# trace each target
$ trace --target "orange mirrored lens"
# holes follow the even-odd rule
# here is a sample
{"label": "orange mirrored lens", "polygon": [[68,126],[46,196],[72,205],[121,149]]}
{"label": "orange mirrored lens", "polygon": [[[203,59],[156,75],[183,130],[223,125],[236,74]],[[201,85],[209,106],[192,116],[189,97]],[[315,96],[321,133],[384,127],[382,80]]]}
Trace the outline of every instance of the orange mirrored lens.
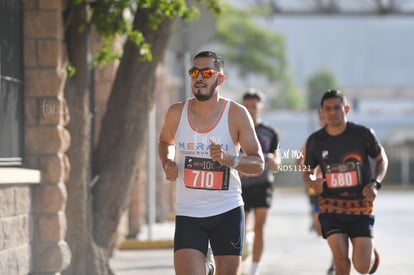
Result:
{"label": "orange mirrored lens", "polygon": [[202,73],[203,78],[210,78],[214,75],[214,71],[210,69],[208,70],[201,70],[201,75]]}
{"label": "orange mirrored lens", "polygon": [[194,68],[189,70],[189,74],[191,78],[197,78],[200,72],[201,72],[202,77],[206,79],[207,78],[211,78],[216,73],[214,70],[210,69],[198,69]]}
{"label": "orange mirrored lens", "polygon": [[198,76],[199,72],[199,70],[197,69],[190,69],[189,72],[190,77],[192,78],[196,78]]}

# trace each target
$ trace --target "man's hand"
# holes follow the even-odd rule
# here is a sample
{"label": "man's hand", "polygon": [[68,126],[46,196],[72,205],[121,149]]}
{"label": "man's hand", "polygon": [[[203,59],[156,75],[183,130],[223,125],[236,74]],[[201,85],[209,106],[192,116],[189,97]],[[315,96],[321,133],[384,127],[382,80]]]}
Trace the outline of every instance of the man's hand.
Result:
{"label": "man's hand", "polygon": [[362,193],[363,193],[363,196],[372,201],[374,201],[377,195],[378,191],[376,188],[375,183],[376,182],[371,182],[371,183],[365,186]]}
{"label": "man's hand", "polygon": [[176,180],[178,177],[178,168],[176,162],[172,161],[174,160],[166,159],[163,163],[163,167],[166,177],[167,180],[170,181],[176,181]]}
{"label": "man's hand", "polygon": [[210,141],[210,156],[213,161],[217,161],[218,162],[222,165],[225,166],[232,166],[233,164],[233,157],[227,153],[225,151],[220,144],[216,144],[212,141]]}
{"label": "man's hand", "polygon": [[323,183],[327,180],[320,178],[316,178],[315,180],[309,179],[306,183],[308,186],[315,190],[315,193],[319,195],[320,194],[323,192]]}

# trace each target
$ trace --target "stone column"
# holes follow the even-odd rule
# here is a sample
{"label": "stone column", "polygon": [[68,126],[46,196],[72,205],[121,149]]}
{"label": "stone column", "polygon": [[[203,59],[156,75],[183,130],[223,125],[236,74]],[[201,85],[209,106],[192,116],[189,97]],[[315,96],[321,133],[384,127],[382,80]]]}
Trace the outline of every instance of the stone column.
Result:
{"label": "stone column", "polygon": [[42,174],[41,183],[33,188],[33,211],[32,274],[59,274],[69,265],[71,254],[68,246],[65,241],[66,227],[65,205],[67,196],[65,183],[69,173],[69,162],[65,153],[70,144],[70,134],[64,126],[68,123],[69,117],[64,96],[64,87],[66,79],[66,60],[64,43],[63,14],[66,1],[62,0],[24,0],[24,38],[25,98],[25,163],[31,168],[39,169]]}

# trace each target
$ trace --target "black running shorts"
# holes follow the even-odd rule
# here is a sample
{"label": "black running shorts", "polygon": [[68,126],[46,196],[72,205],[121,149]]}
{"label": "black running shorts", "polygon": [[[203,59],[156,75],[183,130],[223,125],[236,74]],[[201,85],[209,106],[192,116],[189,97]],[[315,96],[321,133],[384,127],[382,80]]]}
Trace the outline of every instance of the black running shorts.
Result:
{"label": "black running shorts", "polygon": [[329,236],[336,233],[343,233],[348,235],[350,239],[357,237],[373,237],[373,228],[375,220],[374,216],[362,215],[348,215],[344,214],[324,213],[319,214],[319,219],[321,224],[323,237],[326,239]]}
{"label": "black running shorts", "polygon": [[253,187],[251,186],[247,187],[243,187],[242,192],[243,202],[244,200],[245,205],[244,210],[245,208],[245,212],[250,212],[252,209],[257,208],[270,208],[272,204],[273,189],[271,185],[265,186],[267,185],[260,185],[262,186]]}
{"label": "black running shorts", "polygon": [[244,239],[244,211],[242,206],[215,216],[199,218],[184,216],[176,216],[175,226],[174,247],[174,251],[181,249],[189,248],[198,250],[206,255],[209,240],[214,256],[231,255],[241,256]]}

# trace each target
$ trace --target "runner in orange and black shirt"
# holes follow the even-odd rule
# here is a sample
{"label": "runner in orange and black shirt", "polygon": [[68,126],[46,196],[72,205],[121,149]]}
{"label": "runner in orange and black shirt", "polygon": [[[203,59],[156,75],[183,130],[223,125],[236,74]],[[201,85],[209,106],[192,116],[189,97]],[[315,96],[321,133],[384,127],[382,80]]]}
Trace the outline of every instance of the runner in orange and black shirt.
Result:
{"label": "runner in orange and black shirt", "polygon": [[[362,274],[373,274],[377,269],[379,262],[379,255],[373,243],[374,207],[374,201],[382,180],[385,176],[388,164],[386,153],[371,129],[347,121],[347,114],[350,109],[345,97],[341,92],[334,90],[329,90],[322,97],[320,111],[326,122],[326,127],[315,132],[308,139],[306,144],[305,165],[313,169],[319,166],[324,178],[311,180],[310,176],[314,171],[304,171],[304,183],[320,194],[319,202],[320,212],[319,218],[321,223],[323,236],[328,242],[334,258],[337,275],[350,275],[350,261],[348,257],[348,239],[350,239],[353,247],[352,256],[352,262],[356,271]],[[372,159],[375,165],[374,173],[371,172],[370,159]]]}

